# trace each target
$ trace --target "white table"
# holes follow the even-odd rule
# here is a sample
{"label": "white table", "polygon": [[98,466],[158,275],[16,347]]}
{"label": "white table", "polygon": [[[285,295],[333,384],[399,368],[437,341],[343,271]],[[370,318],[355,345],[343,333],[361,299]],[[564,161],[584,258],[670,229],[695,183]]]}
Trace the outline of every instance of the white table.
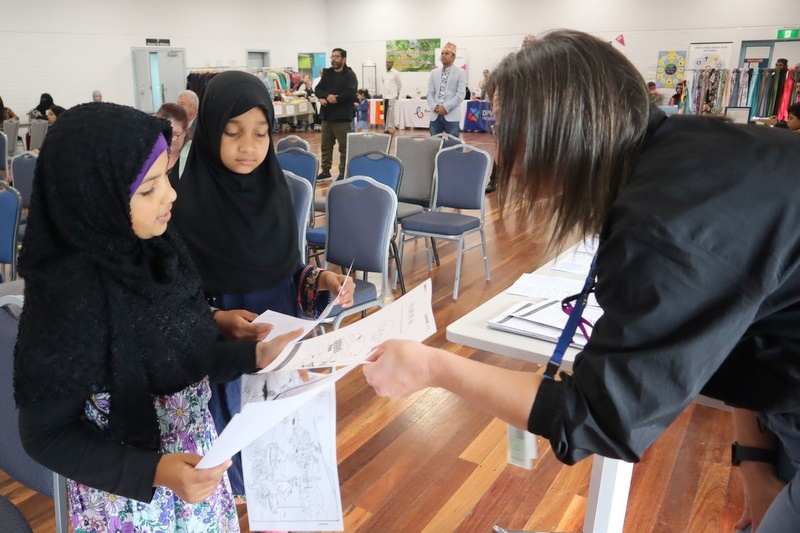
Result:
{"label": "white table", "polygon": [[[515,303],[533,300],[526,297],[508,294],[504,292],[491,299],[447,327],[446,336],[449,341],[478,349],[546,365],[555,347],[554,343],[488,328],[486,322],[502,313]],[[633,468],[633,464],[620,460],[594,455],[585,517],[583,527],[583,533],[622,533]],[[572,254],[574,246],[536,270],[535,274],[585,281],[586,273],[578,275],[551,269],[559,260]],[[568,347],[560,369],[571,372],[578,349]],[[717,408],[728,409],[722,402],[699,395],[694,402]]]}
{"label": "white table", "polygon": [[[496,296],[447,327],[446,336],[449,341],[491,352],[545,365],[552,354],[555,343],[491,329],[486,326],[487,321],[503,312],[515,303],[532,300],[523,296],[509,295],[504,292]],[[622,533],[633,468],[633,464],[620,460],[594,455],[586,512],[583,527],[583,533]],[[584,281],[585,276],[552,270],[552,266],[557,262],[557,258],[539,268],[534,273]],[[565,354],[561,368],[571,372],[574,359],[579,350],[570,347]],[[571,249],[561,254],[561,258],[572,253]]]}
{"label": "white table", "polygon": [[[429,129],[430,125],[430,109],[426,99],[399,99],[397,102],[397,124],[399,129],[412,128],[420,128]],[[462,101],[459,112],[459,128],[463,129],[466,110],[466,101]]]}

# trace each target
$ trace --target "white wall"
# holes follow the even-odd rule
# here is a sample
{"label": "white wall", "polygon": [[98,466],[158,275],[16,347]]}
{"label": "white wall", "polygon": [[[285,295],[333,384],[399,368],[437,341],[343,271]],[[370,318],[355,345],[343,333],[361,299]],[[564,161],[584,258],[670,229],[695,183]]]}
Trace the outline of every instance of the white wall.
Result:
{"label": "white wall", "polygon": [[[386,39],[438,37],[467,50],[469,65],[468,84],[475,88],[484,68],[491,68],[508,52],[518,48],[524,35],[561,27],[580,29],[610,40],[623,33],[627,46],[617,46],[635,63],[646,79],[654,78],[658,50],[676,49],[686,50],[691,42],[733,41],[733,61],[737,61],[742,40],[774,39],[779,27],[800,27],[800,0],[627,0],[481,0],[306,0],[292,4],[270,0],[113,0],[38,0],[30,2],[3,0],[3,23],[0,29],[0,94],[7,105],[21,115],[37,104],[40,93],[51,92],[56,103],[65,107],[89,100],[92,89],[101,89],[106,100],[133,105],[134,99],[130,48],[144,46],[145,37],[170,38],[172,46],[186,48],[187,67],[246,64],[245,49],[270,49],[273,67],[296,66],[296,52],[328,51],[338,45],[348,50],[348,63],[361,78],[361,64],[371,58],[382,70]],[[428,73],[403,73],[404,94],[426,89]],[[788,57],[792,65],[800,58]]]}
{"label": "white wall", "polygon": [[[328,39],[331,46],[340,46],[348,50],[348,64],[360,75],[360,64],[369,57],[381,65],[385,57],[385,39],[441,38],[443,43],[449,40],[468,50],[468,86],[476,87],[485,68],[492,69],[509,50],[518,48],[527,33],[539,34],[549,29],[572,28],[588,32],[610,41],[623,33],[626,46],[614,44],[637,66],[645,78],[654,79],[658,52],[662,50],[687,50],[691,42],[733,42],[733,62],[737,62],[742,40],[774,39],[780,27],[800,27],[800,1],[796,0],[651,0],[499,0],[492,2],[469,0],[371,0],[330,0],[328,11]],[[426,86],[428,75],[423,73],[403,73],[404,93]],[[798,57],[789,59],[791,64],[800,61]]]}
{"label": "white wall", "polygon": [[32,2],[3,0],[3,23],[0,29],[0,92],[5,104],[21,116],[37,104],[41,93],[51,93],[56,104],[66,107],[89,101],[94,88],[102,91],[105,100],[130,105],[134,105],[134,92],[131,47],[144,47],[146,37],[171,39],[171,47],[185,48],[187,67],[231,65],[246,66],[246,49],[270,50],[273,67],[297,66],[297,52],[320,51],[327,49],[327,26],[324,20],[326,0],[303,0],[301,9],[287,9],[287,3],[268,0],[185,1],[147,0],[37,0]]}

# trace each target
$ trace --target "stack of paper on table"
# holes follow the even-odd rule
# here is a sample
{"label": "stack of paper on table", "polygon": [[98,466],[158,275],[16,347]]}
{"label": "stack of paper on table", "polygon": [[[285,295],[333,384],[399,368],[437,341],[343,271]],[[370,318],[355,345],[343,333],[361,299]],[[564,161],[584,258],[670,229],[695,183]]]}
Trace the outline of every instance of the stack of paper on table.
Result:
{"label": "stack of paper on table", "polygon": [[[560,301],[550,299],[538,303],[528,302],[521,302],[514,305],[502,313],[487,322],[489,328],[527,336],[553,342],[557,342],[569,317],[562,309]],[[583,313],[582,317],[593,324],[602,316],[602,309],[588,304]],[[587,340],[579,328],[573,337],[571,345],[579,348],[585,346]]]}

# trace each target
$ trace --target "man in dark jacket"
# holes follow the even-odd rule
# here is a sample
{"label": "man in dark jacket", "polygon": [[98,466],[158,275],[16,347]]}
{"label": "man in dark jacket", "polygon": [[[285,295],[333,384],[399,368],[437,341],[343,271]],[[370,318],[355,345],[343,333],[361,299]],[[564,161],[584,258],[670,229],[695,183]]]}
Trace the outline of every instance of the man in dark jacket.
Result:
{"label": "man in dark jacket", "polygon": [[334,48],[331,55],[331,68],[324,69],[322,77],[314,92],[319,100],[322,125],[321,154],[322,152],[321,171],[317,179],[326,179],[331,177],[331,171],[334,142],[338,142],[340,158],[339,167],[339,176],[344,177],[346,158],[346,140],[354,114],[354,104],[357,99],[358,80],[353,70],[346,65],[347,52],[340,48]]}

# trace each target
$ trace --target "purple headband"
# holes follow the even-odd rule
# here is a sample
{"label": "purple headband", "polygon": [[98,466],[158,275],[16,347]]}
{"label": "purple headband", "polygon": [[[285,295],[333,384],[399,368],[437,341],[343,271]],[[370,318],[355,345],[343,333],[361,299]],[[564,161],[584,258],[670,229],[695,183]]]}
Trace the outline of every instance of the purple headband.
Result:
{"label": "purple headband", "polygon": [[129,198],[132,198],[144,179],[147,173],[161,154],[168,150],[169,147],[163,134],[159,134],[152,149],[141,170],[134,180],[130,185],[129,192]]}

